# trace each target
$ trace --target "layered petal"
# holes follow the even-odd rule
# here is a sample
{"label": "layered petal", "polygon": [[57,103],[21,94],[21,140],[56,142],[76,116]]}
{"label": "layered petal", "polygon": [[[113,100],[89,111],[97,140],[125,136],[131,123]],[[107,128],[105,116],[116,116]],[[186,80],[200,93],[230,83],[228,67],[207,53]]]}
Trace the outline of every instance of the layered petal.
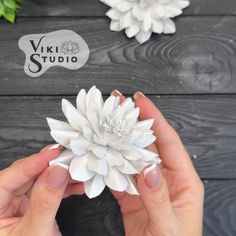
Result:
{"label": "layered petal", "polygon": [[92,198],[94,198],[101,194],[105,187],[105,184],[103,180],[103,177],[99,175],[95,175],[94,177],[84,183],[85,192],[87,196],[91,199]]}
{"label": "layered petal", "polygon": [[79,156],[82,155],[86,154],[89,150],[91,145],[91,143],[85,139],[81,138],[80,139],[76,139],[71,141],[70,143],[70,147],[73,152],[77,155]]}
{"label": "layered petal", "polygon": [[67,100],[66,99],[62,99],[62,110],[64,114],[68,121],[75,130],[82,131],[82,127],[84,126],[88,126],[89,124],[87,119]]}
{"label": "layered petal", "polygon": [[50,135],[51,133],[52,138],[58,143],[63,146],[67,146],[70,142],[70,140],[75,139],[79,137],[80,137],[80,135],[77,131],[69,130],[51,130]]}
{"label": "layered petal", "polygon": [[57,158],[49,162],[49,166],[59,165],[61,164],[66,165],[69,169],[70,163],[75,156],[75,154],[70,150],[66,150],[62,152],[61,152]]}
{"label": "layered petal", "polygon": [[77,157],[73,158],[70,164],[69,171],[70,175],[73,180],[81,181],[83,182],[88,180],[92,178],[95,174],[94,172],[88,169],[88,162],[90,155],[91,154],[87,154],[81,157]]}
{"label": "layered petal", "polygon": [[128,183],[126,176],[124,176],[121,172],[114,168],[109,168],[109,171],[107,176],[104,176],[104,180],[106,185],[111,189],[117,191],[121,191],[119,192],[125,191],[126,187],[127,187]]}

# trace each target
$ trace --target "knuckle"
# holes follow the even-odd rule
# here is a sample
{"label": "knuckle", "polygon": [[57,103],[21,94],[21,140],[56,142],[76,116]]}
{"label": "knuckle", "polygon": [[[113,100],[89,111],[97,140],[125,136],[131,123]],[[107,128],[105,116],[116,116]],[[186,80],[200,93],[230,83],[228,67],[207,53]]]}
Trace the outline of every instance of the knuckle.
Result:
{"label": "knuckle", "polygon": [[166,189],[167,188],[161,187],[160,189],[156,190],[156,194],[154,194],[153,202],[155,205],[159,204],[157,205],[165,205],[169,203],[170,199],[169,200],[169,195]]}

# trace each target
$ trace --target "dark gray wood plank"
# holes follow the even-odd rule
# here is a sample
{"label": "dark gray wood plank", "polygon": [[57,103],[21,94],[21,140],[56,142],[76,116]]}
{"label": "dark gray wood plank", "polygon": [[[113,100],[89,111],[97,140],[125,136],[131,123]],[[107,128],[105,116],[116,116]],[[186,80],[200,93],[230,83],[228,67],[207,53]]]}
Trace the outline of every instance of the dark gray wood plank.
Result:
{"label": "dark gray wood plank", "polygon": [[[139,45],[136,40],[126,38],[123,32],[110,32],[108,20],[102,19],[93,19],[49,18],[21,19],[14,25],[1,21],[0,34],[0,95],[7,94],[75,94],[79,87],[90,87],[94,84],[100,85],[104,93],[109,93],[112,89],[116,88],[128,94],[140,89],[147,94],[169,94],[232,93],[236,92],[236,17],[183,17],[177,21],[178,32],[174,35],[154,36],[145,45]],[[60,29],[71,29],[79,33],[87,42],[91,52],[89,60],[83,68],[77,71],[70,71],[64,68],[56,67],[50,69],[39,78],[31,78],[23,72],[24,54],[18,47],[18,40],[22,35],[36,33],[44,33]]]}
{"label": "dark gray wood plank", "polygon": [[236,227],[235,223],[236,215],[236,181],[205,181],[205,202],[204,225],[204,236],[222,236],[220,235],[228,236],[232,236],[236,234]]}
{"label": "dark gray wood plank", "polygon": [[[76,196],[71,197],[63,201],[57,217],[63,236],[85,236],[89,235],[94,236],[120,236],[124,235],[119,207],[107,188],[100,197],[90,200],[84,196],[80,197]],[[232,236],[236,234],[235,218],[236,218],[236,181],[204,181],[205,189],[205,200],[204,223],[204,236]]]}
{"label": "dark gray wood plank", "polygon": [[[236,96],[222,97],[208,96],[162,97],[160,98],[152,96],[153,101],[157,104],[164,113],[167,118],[179,133],[191,156],[195,166],[198,172],[202,178],[217,178],[221,179],[230,178],[236,178],[236,118],[236,111],[235,107],[236,101]],[[43,146],[53,141],[50,137],[49,130],[46,123],[45,117],[52,117],[56,119],[64,120],[60,105],[62,97],[13,97],[0,97],[0,167],[5,167],[18,158],[25,156],[37,151]],[[74,103],[76,97],[66,97]]]}
{"label": "dark gray wood plank", "polygon": [[[43,0],[27,0],[23,7],[18,13],[19,16],[77,16],[81,17],[86,16],[104,16],[108,8],[98,0],[72,0],[68,1],[64,0],[51,1]],[[184,15],[236,15],[236,2],[233,0],[224,0],[226,1],[218,0],[192,0],[190,6],[184,11]]]}

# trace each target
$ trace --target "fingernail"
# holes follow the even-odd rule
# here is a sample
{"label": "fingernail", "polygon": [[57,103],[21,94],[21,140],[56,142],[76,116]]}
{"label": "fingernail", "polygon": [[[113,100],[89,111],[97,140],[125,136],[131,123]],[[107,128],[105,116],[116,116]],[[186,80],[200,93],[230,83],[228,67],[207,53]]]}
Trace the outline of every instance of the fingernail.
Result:
{"label": "fingernail", "polygon": [[145,182],[148,188],[153,189],[158,188],[160,185],[161,181],[161,177],[158,169],[156,164],[155,163],[145,169],[144,172],[144,174]]}
{"label": "fingernail", "polygon": [[121,96],[123,94],[117,90],[113,90],[111,94],[113,96]]}
{"label": "fingernail", "polygon": [[67,180],[68,176],[68,170],[62,166],[57,165],[50,168],[49,173],[47,177],[47,184],[50,189],[54,190],[58,190],[64,185],[66,180]]}
{"label": "fingernail", "polygon": [[135,100],[141,97],[145,97],[145,96],[142,92],[138,91],[139,92],[136,92],[133,96]]}
{"label": "fingernail", "polygon": [[48,150],[52,150],[57,149],[60,147],[60,144],[55,144],[51,146]]}

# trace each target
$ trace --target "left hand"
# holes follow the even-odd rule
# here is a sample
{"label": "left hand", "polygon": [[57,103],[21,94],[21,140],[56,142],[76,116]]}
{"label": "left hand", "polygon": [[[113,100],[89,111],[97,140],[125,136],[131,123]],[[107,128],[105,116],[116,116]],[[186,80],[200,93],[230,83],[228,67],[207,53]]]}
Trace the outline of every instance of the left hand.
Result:
{"label": "left hand", "polygon": [[58,156],[60,152],[60,148],[50,149],[50,147],[46,147],[41,152],[34,154],[29,157],[19,160],[14,163],[9,167],[1,171],[0,172],[0,236],[60,236],[61,234],[58,228],[55,218],[58,209],[61,202],[62,198],[74,194],[83,194],[84,190],[83,185],[79,183],[72,183],[69,179],[68,171],[61,167],[60,166],[48,167],[48,162],[52,160]]}

